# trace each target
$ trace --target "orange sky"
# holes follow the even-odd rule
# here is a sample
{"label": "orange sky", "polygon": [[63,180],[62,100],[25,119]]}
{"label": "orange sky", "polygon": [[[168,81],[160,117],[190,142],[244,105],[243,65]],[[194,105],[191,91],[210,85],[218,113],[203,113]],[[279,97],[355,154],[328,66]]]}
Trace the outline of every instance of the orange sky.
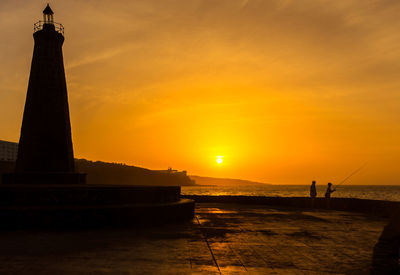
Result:
{"label": "orange sky", "polygon": [[[400,2],[396,0],[362,0],[340,1],[316,0],[263,0],[257,1],[215,0],[97,1],[51,1],[56,21],[63,23],[65,30],[64,57],[69,98],[75,157],[96,160],[121,162],[154,169],[174,168],[198,175],[239,178],[280,184],[307,184],[314,179],[324,184],[328,181],[338,182],[368,160],[368,165],[349,182],[353,184],[400,184],[400,170],[397,162],[400,156],[400,20]],[[17,1],[5,0],[0,2],[0,140],[18,141],[33,49],[33,23],[39,20],[46,1]],[[224,156],[223,164],[218,165],[215,160],[218,155]]]}

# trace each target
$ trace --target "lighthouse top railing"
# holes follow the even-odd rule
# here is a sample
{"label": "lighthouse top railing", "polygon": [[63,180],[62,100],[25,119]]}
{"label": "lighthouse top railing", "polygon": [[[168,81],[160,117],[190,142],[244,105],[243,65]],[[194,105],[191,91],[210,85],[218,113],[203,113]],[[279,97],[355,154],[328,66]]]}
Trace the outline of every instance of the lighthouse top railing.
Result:
{"label": "lighthouse top railing", "polygon": [[48,24],[53,24],[55,28],[56,31],[63,35],[64,35],[64,28],[62,24],[54,22],[50,23],[43,21],[39,21],[34,24],[34,33],[38,31],[43,29],[43,25]]}

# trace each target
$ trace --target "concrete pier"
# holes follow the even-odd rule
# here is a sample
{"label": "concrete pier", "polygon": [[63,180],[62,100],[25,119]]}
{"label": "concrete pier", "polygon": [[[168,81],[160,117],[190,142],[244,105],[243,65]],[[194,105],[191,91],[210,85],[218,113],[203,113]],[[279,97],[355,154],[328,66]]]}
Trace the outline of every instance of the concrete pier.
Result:
{"label": "concrete pier", "polygon": [[7,274],[368,274],[371,262],[373,248],[387,219],[360,213],[328,210],[304,210],[286,207],[284,208],[261,205],[217,203],[197,203],[195,218],[188,222],[143,228],[82,230],[78,231],[28,231],[0,232],[0,274]]}

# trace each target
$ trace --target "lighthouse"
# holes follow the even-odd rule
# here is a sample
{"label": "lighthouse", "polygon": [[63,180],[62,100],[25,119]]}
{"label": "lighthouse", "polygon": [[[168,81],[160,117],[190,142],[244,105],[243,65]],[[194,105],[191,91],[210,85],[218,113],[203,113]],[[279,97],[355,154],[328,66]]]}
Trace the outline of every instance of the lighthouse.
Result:
{"label": "lighthouse", "polygon": [[43,20],[34,24],[34,48],[27,93],[21,129],[15,176],[11,178],[14,183],[84,183],[84,175],[75,173],[74,160],[66,81],[64,69],[62,47],[64,40],[64,27],[59,23],[54,23],[54,14],[48,3],[43,12]]}

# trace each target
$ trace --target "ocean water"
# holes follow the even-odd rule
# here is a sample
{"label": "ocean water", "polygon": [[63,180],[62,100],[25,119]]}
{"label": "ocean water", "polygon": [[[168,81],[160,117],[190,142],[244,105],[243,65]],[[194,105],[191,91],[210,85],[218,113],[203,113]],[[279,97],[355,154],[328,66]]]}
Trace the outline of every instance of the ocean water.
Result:
{"label": "ocean water", "polygon": [[[291,197],[308,197],[310,185],[266,185],[264,186],[240,186],[236,187],[228,186],[183,186],[180,192],[184,195],[233,195],[256,196],[268,196]],[[365,186],[357,185],[342,185],[337,187],[337,191],[332,194],[332,197],[354,198],[379,200],[400,201],[400,186],[394,186],[382,185],[384,186],[372,185]],[[326,186],[324,185],[317,185],[317,197],[324,197]]]}

